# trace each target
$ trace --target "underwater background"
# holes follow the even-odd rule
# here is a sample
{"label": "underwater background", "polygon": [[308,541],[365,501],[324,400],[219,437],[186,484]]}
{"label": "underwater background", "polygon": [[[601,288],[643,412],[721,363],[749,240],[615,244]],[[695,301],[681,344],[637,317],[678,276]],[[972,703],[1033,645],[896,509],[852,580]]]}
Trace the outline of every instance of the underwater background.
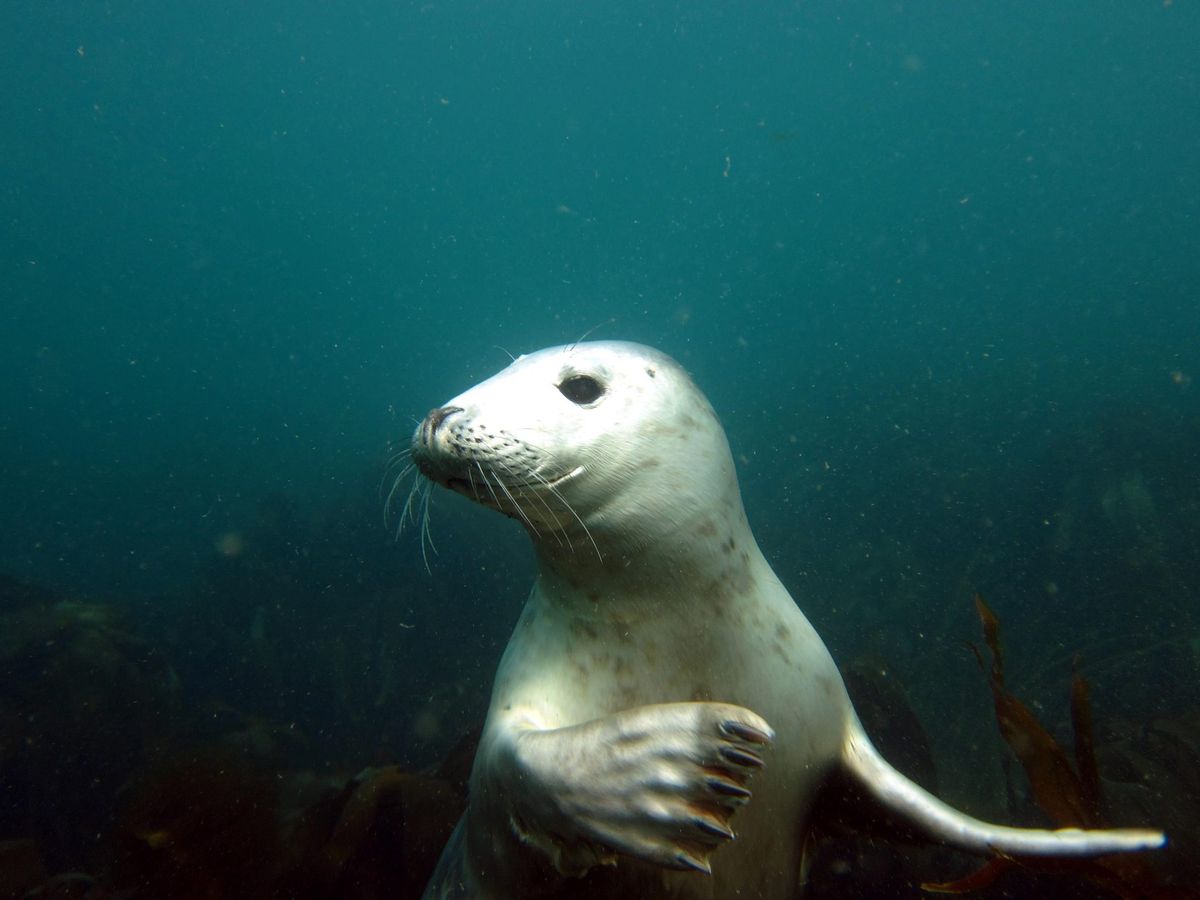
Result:
{"label": "underwater background", "polygon": [[[750,520],[767,557],[841,663],[909,704],[942,797],[981,816],[1043,822],[996,727],[987,682],[967,642],[979,643],[978,591],[1002,619],[1009,686],[1069,748],[1073,670],[1089,679],[1100,767],[1113,809],[1168,829],[1179,851],[1160,877],[1196,885],[1200,802],[1200,8],[1194,2],[571,2],[11,2],[0,20],[0,896],[296,896],[235,851],[280,839],[245,809],[333,809],[373,772],[441,773],[481,724],[492,674],[534,574],[520,527],[440,490],[429,514],[435,554],[383,516],[393,458],[423,414],[527,351],[590,337],[642,341],[677,357],[711,399],[730,436]],[[921,896],[914,879],[945,880],[971,867],[888,859],[889,882],[857,847],[858,862],[817,871],[813,896]],[[404,896],[386,862],[391,832],[372,822],[376,850],[331,851],[318,896]],[[1111,886],[1030,875],[1021,896],[1113,896]],[[243,776],[220,813],[188,819],[230,758]]]}

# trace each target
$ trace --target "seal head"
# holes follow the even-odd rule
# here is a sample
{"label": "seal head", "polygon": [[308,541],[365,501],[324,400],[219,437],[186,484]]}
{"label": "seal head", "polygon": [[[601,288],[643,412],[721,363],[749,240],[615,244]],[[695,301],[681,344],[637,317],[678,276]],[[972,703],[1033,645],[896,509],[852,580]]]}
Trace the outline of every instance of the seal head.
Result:
{"label": "seal head", "polygon": [[723,431],[708,401],[677,362],[656,350],[625,342],[594,342],[547,349],[517,359],[511,366],[428,414],[413,436],[413,460],[434,481],[524,522],[541,555],[562,568],[629,567],[652,546],[655,569],[684,564],[696,556],[695,532],[715,528],[714,515],[744,517],[732,459]]}

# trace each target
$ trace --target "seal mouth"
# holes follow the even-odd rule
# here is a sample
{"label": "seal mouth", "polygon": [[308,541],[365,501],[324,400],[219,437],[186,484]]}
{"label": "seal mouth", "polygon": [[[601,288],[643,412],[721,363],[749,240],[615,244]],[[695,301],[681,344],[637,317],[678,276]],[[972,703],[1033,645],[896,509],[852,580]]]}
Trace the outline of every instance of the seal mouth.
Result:
{"label": "seal mouth", "polygon": [[584,467],[580,465],[560,475],[553,478],[526,483],[528,485],[517,485],[523,487],[527,486],[536,488],[539,487],[553,489],[575,478],[584,472]]}
{"label": "seal mouth", "polygon": [[487,489],[492,481],[506,492],[517,491],[523,493],[547,490],[553,493],[559,487],[583,473],[585,467],[581,465],[560,475],[550,478],[539,478],[520,481],[509,481],[501,478],[492,470],[491,479],[456,476],[448,477],[441,481],[444,486],[469,498],[482,502],[492,499],[491,492]]}

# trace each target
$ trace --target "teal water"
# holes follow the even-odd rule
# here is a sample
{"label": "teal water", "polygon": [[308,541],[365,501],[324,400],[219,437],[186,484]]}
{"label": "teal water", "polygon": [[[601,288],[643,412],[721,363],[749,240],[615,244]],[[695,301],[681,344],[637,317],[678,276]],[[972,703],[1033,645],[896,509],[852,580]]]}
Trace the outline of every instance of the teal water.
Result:
{"label": "teal water", "polygon": [[[394,543],[377,495],[385,459],[424,413],[522,353],[584,335],[645,341],[679,358],[726,422],[759,541],[839,657],[886,657],[949,754],[989,731],[987,700],[962,640],[978,636],[970,594],[981,589],[1003,615],[1014,661],[1061,724],[1072,655],[1086,651],[1099,704],[1128,718],[1200,707],[1197,525],[1200,497],[1200,11],[1192,2],[610,4],[492,3],[18,3],[0,10],[0,571],[126,607],[174,637],[181,678],[323,733],[365,734],[336,711],[365,688],[329,684],[317,663],[291,699],[279,699],[315,628],[379,629],[384,643],[420,638],[399,663],[372,643],[369,685],[394,714],[377,734],[384,754],[422,760],[443,749],[452,729],[426,748],[411,724],[430,694],[454,684],[471,718],[532,572],[519,530],[445,496],[434,501],[431,574],[411,534]],[[272,682],[217,638],[188,640],[197,621],[287,643]]]}
{"label": "teal water", "polygon": [[[4,288],[5,493],[4,561],[10,568],[128,591],[169,583],[200,516],[214,504],[270,486],[317,493],[353,479],[384,443],[442,397],[503,364],[504,354],[569,340],[613,317],[597,334],[646,341],[674,353],[693,369],[737,434],[775,447],[781,418],[805,411],[876,419],[837,395],[849,389],[867,398],[960,381],[958,432],[1011,429],[1021,416],[1085,381],[1096,405],[1112,394],[1190,412],[1188,387],[1170,376],[1196,372],[1198,189],[1197,13],[1191,5],[1067,4],[1021,12],[986,3],[939,7],[874,4],[652,5],[263,4],[256,6],[11,4],[5,13],[7,87],[0,101]],[[969,392],[1008,377],[1014,384],[1009,409],[984,408]],[[809,416],[786,425],[816,438],[858,426]],[[912,422],[919,441],[941,445],[940,423]],[[158,543],[119,536],[160,532]],[[1040,397],[1026,396],[1022,370]]]}

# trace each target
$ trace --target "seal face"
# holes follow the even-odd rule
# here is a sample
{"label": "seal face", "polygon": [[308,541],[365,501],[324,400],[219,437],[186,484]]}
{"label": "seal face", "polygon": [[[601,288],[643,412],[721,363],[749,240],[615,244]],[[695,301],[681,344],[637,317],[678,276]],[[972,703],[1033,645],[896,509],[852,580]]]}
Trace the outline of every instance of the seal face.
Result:
{"label": "seal face", "polygon": [[617,341],[557,347],[531,354],[428,414],[413,436],[412,460],[429,479],[522,521],[540,562],[535,584],[501,661],[471,779],[469,805],[426,890],[426,898],[574,897],[789,898],[800,895],[802,847],[815,794],[835,768],[856,780],[867,795],[941,839],[985,854],[1096,854],[1161,845],[1162,834],[1146,831],[1052,832],[991,826],[949,808],[888,766],[864,735],[829,652],[762,556],[746,521],[728,443],[714,411],[680,366],[656,350]]}

